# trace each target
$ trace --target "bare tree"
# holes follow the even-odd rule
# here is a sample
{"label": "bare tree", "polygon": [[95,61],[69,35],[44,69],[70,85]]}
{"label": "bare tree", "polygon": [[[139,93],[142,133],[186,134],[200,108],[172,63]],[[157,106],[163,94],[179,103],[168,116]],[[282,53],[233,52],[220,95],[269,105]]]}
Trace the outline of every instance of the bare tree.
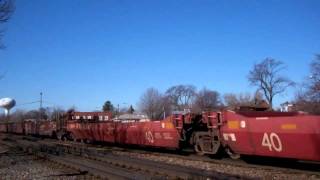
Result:
{"label": "bare tree", "polygon": [[293,86],[294,84],[292,81],[285,77],[279,74],[285,67],[284,67],[282,62],[274,59],[268,58],[267,58],[260,63],[254,65],[253,69],[249,72],[248,79],[251,84],[251,85],[258,86],[258,88],[262,90],[265,97],[271,109],[273,108],[273,100],[275,96],[284,92],[289,86]]}
{"label": "bare tree", "polygon": [[164,99],[165,99],[161,93],[156,89],[154,88],[148,88],[143,94],[140,99],[139,105],[140,109],[143,113],[147,114],[149,118],[154,119],[159,119],[161,118],[164,111]]}
{"label": "bare tree", "polygon": [[311,99],[314,101],[320,102],[320,55],[316,55],[316,57],[311,64],[310,68],[311,70],[311,74],[309,78],[308,88],[308,92],[309,99]]}
{"label": "bare tree", "polygon": [[[7,22],[10,18],[15,8],[14,9],[14,5],[13,0],[0,0],[0,25]],[[1,43],[3,35],[4,30],[2,29],[0,29],[0,48],[4,48],[5,46]]]}
{"label": "bare tree", "polygon": [[248,93],[242,93],[237,95],[237,94],[232,93],[228,93],[224,95],[224,101],[226,106],[232,109],[235,109],[240,106],[248,106],[252,104],[252,98],[250,94]]}
{"label": "bare tree", "polygon": [[196,112],[200,112],[204,111],[217,109],[221,108],[222,104],[221,102],[219,93],[215,91],[204,88],[197,93],[193,107],[193,111]]}
{"label": "bare tree", "polygon": [[23,110],[19,109],[18,108],[15,112],[10,115],[10,120],[13,121],[23,121],[25,117],[26,112]]}
{"label": "bare tree", "polygon": [[310,100],[310,99],[306,93],[302,91],[298,91],[300,92],[296,93],[295,99],[293,104],[295,105],[295,110],[302,111],[314,114],[320,114],[320,102],[318,101]]}
{"label": "bare tree", "polygon": [[196,95],[196,90],[195,86],[191,85],[178,85],[170,88],[166,91],[166,95],[169,99],[171,103],[171,104],[175,110],[182,110],[187,108],[191,108],[191,106]]}
{"label": "bare tree", "polygon": [[260,107],[264,105],[264,101],[262,96],[264,96],[259,92],[261,91],[257,91],[252,95],[249,93],[239,93],[241,94],[228,93],[224,95],[224,102],[227,107],[231,109],[237,109],[240,107],[247,106],[256,107]]}
{"label": "bare tree", "polygon": [[309,112],[315,114],[320,114],[320,55],[316,55],[316,57],[312,62],[310,65],[310,70],[311,74],[306,81],[304,85],[304,89],[300,90],[296,95],[294,102],[295,106],[296,104],[296,109],[299,110]]}
{"label": "bare tree", "polygon": [[50,120],[59,120],[62,115],[66,112],[64,109],[58,107],[54,107],[48,116],[49,116]]}

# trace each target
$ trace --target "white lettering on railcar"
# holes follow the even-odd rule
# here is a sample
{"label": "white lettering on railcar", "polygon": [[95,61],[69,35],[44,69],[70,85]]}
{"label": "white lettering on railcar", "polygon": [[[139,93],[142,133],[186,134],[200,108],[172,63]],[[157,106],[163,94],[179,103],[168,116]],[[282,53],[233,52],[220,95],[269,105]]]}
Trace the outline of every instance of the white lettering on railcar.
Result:
{"label": "white lettering on railcar", "polygon": [[223,136],[225,141],[229,141],[229,139],[232,141],[236,141],[236,137],[234,133],[223,133]]}
{"label": "white lettering on railcar", "polygon": [[236,141],[236,137],[234,133],[230,133],[230,136],[232,141]]}
{"label": "white lettering on railcar", "polygon": [[146,140],[150,143],[154,143],[154,139],[151,131],[147,131],[145,134],[146,138]]}
{"label": "white lettering on railcar", "polygon": [[242,128],[246,128],[246,121],[240,121],[240,127]]}
{"label": "white lettering on railcar", "polygon": [[163,138],[163,139],[168,140],[172,140],[173,138],[170,133],[166,132],[164,132],[163,134],[162,132]]}
{"label": "white lettering on railcar", "polygon": [[274,150],[278,152],[281,152],[282,150],[282,145],[281,141],[279,137],[276,133],[272,132],[272,134],[271,132],[269,136],[268,133],[264,133],[264,135],[262,141],[262,146],[270,148],[269,149],[269,151],[273,151]]}
{"label": "white lettering on railcar", "polygon": [[270,118],[268,117],[256,117],[256,120],[268,120]]}
{"label": "white lettering on railcar", "polygon": [[228,141],[228,134],[224,133],[223,134],[224,140],[227,141]]}
{"label": "white lettering on railcar", "polygon": [[161,123],[161,127],[164,128],[165,128],[165,123]]}

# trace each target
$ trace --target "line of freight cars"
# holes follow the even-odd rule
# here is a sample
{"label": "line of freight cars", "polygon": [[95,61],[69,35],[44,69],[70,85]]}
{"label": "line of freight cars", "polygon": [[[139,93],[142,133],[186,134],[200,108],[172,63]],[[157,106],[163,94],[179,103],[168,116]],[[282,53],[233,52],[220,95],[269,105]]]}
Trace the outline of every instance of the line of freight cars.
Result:
{"label": "line of freight cars", "polygon": [[[232,158],[236,158],[240,155],[249,155],[275,157],[314,161],[320,162],[320,116],[311,115],[294,112],[251,112],[223,110],[218,112],[205,112],[201,114],[184,113],[174,114],[162,120],[157,121],[145,120],[128,120],[122,121],[118,119],[110,119],[111,114],[98,115],[76,112],[68,112],[61,121],[40,121],[31,126],[29,121],[13,123],[4,123],[0,124],[0,131],[5,132],[12,132],[20,134],[30,134],[49,135],[64,139],[96,141],[127,145],[137,145],[145,147],[161,147],[171,149],[175,149],[194,148],[195,152],[203,154],[216,154],[220,150],[225,150]],[[29,127],[33,127],[33,132],[29,131]]]}

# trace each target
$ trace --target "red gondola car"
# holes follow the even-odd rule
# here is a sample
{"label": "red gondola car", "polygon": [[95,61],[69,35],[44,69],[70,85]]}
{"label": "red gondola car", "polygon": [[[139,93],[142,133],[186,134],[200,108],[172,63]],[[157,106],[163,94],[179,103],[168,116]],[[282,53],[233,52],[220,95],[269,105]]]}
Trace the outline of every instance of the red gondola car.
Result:
{"label": "red gondola car", "polygon": [[36,134],[42,136],[48,136],[55,137],[56,135],[56,121],[55,121],[41,120],[43,121],[38,121],[37,124],[37,130],[38,130]]}
{"label": "red gondola car", "polygon": [[240,154],[264,156],[275,157],[288,158],[304,160],[320,161],[320,116],[316,116],[296,113],[270,112],[241,112],[237,113],[232,111],[226,111],[222,113],[222,123],[221,130],[222,144],[226,147],[230,148],[235,153]]}
{"label": "red gondola car", "polygon": [[112,143],[133,145],[146,146],[160,147],[171,148],[179,149],[179,141],[180,137],[178,132],[176,128],[172,122],[168,120],[158,121],[148,121],[140,120],[121,121],[117,120],[113,121],[89,121],[84,119],[82,120],[72,121],[68,121],[67,126],[67,130],[70,134],[73,139],[79,139],[93,141],[100,141]]}

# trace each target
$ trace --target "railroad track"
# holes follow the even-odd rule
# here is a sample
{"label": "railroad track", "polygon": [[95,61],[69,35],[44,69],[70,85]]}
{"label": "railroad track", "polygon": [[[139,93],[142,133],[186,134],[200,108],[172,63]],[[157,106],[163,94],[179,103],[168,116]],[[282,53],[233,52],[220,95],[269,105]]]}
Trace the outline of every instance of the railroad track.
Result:
{"label": "railroad track", "polygon": [[[87,148],[99,149],[101,153],[109,154],[111,152],[115,152],[116,154],[120,154],[124,155],[134,153],[138,154],[155,156],[173,158],[186,160],[190,161],[205,162],[215,164],[223,164],[229,166],[242,167],[247,168],[258,169],[262,169],[268,171],[275,171],[284,172],[288,174],[304,174],[312,176],[316,176],[320,179],[320,163],[316,162],[308,162],[288,161],[284,159],[276,159],[256,157],[251,157],[249,159],[243,160],[241,159],[235,160],[228,158],[221,158],[217,159],[207,156],[202,156],[191,153],[176,153],[175,151],[171,151],[165,150],[159,153],[159,150],[151,149],[146,150],[138,149],[131,148],[131,149],[119,147],[109,146],[97,146],[88,145]],[[74,143],[75,146],[79,143]],[[253,159],[256,158],[257,160]]]}
{"label": "railroad track", "polygon": [[87,172],[97,177],[111,179],[207,179],[251,179],[247,177],[242,177],[211,171],[207,171],[195,168],[179,166],[180,165],[174,165],[161,162],[157,162],[145,159],[134,158],[126,156],[121,156],[110,153],[98,151],[92,147],[91,148],[76,148],[68,143],[59,143],[51,141],[46,142],[25,140],[20,137],[14,139],[11,143],[17,145],[26,151],[31,152],[40,157],[46,158],[48,160],[77,170],[80,172]]}
{"label": "railroad track", "polygon": [[[283,159],[274,159],[274,160],[266,158],[256,157],[258,160],[251,161],[255,158],[251,156],[247,161],[240,159],[236,160],[228,158],[223,158],[215,159],[208,156],[202,156],[193,154],[183,155],[174,153],[162,152],[161,153],[157,152],[148,151],[140,150],[129,150],[122,148],[117,147],[115,151],[126,153],[135,153],[154,156],[159,156],[163,157],[165,156],[169,158],[177,158],[192,161],[198,161],[216,164],[222,164],[236,166],[241,167],[256,168],[268,170],[274,170],[281,171],[294,174],[296,173],[300,173],[312,175],[316,175],[320,177],[320,163],[312,162],[303,162],[287,161]],[[278,162],[284,161],[282,164]]]}
{"label": "railroad track", "polygon": [[[262,169],[268,171],[279,171],[284,172],[290,174],[306,174],[312,176],[316,176],[320,179],[320,163],[314,162],[303,162],[287,161],[283,159],[275,159],[256,157],[258,160],[251,161],[255,158],[251,156],[248,161],[240,159],[236,160],[228,158],[223,158],[215,159],[208,156],[202,156],[193,154],[183,155],[175,153],[165,152],[156,152],[133,149],[128,150],[124,148],[117,147],[115,150],[119,154],[127,154],[134,153],[146,155],[173,158],[181,159],[189,161],[201,162],[205,162],[215,164],[223,164],[229,166],[249,168],[256,169]],[[107,150],[110,151],[110,149]]]}
{"label": "railroad track", "polygon": [[[63,142],[50,139],[43,141],[39,140],[39,138],[29,138],[28,136],[29,141],[25,141],[24,147],[27,147],[30,142],[38,143],[38,141],[42,141],[42,151],[48,152],[52,154],[72,154],[83,157],[101,163],[105,163],[106,166],[113,166],[117,169],[120,167],[126,171],[134,170],[134,172],[141,172],[139,177],[145,177],[145,179],[152,177],[162,177],[182,179],[192,178],[203,179],[217,179],[225,177],[237,179],[246,179],[246,176],[238,176],[221,173],[217,173],[213,170],[210,172],[196,168],[188,168],[185,166],[169,165],[163,162],[156,161],[152,160],[152,161],[145,158],[134,158],[128,154],[136,153],[138,154],[171,158],[182,159],[187,161],[216,164],[222,164],[227,166],[240,167],[270,171],[282,172],[288,174],[307,174],[313,177],[320,178],[320,164],[307,164],[307,166],[297,167],[292,168],[282,167],[259,164],[249,164],[241,160],[236,161],[229,159],[212,159],[212,158],[194,155],[184,155],[176,154],[171,151],[163,152],[154,152],[146,150],[136,149],[130,149],[118,147],[99,146],[99,145],[86,144],[75,142]],[[83,167],[84,171],[88,171],[88,167]],[[18,139],[22,139],[25,137],[18,136]],[[160,164],[166,164],[161,167]],[[68,163],[72,165],[76,163]],[[134,177],[131,173],[131,178]],[[126,173],[119,173],[122,175]],[[94,171],[93,169],[89,170],[90,171]],[[66,159],[66,164],[68,164]],[[78,169],[82,168],[77,167]]]}

